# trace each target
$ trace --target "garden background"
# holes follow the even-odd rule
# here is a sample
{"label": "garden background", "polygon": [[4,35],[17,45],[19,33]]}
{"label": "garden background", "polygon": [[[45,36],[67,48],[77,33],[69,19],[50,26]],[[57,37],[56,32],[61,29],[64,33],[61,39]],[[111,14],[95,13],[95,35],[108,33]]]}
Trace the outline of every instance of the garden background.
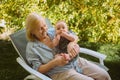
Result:
{"label": "garden background", "polygon": [[78,36],[79,40],[78,44],[83,47],[84,47],[100,52],[103,54],[107,55],[107,57],[105,61],[105,64],[109,69],[110,76],[112,77],[112,80],[120,80],[120,75],[119,71],[120,65],[120,0],[0,0],[0,60],[0,80],[24,80],[22,79],[28,75],[28,73],[15,61],[18,56],[17,52],[16,52],[11,43],[8,36],[13,33],[25,27],[25,20],[27,15],[32,12],[36,12],[45,17],[49,19],[53,25],[59,20],[65,20],[71,30],[75,32]]}

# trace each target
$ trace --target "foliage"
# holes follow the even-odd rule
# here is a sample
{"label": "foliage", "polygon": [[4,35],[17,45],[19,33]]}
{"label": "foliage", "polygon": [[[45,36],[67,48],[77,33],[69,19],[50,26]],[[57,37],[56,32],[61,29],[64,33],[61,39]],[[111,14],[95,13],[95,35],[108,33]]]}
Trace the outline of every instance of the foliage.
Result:
{"label": "foliage", "polygon": [[7,23],[6,22],[7,28],[15,28],[17,30],[23,28],[24,26],[25,17],[29,14],[28,13],[38,10],[37,4],[39,3],[37,1],[39,0],[33,0],[35,1],[31,0],[27,1],[29,0],[2,0],[1,2],[0,0],[1,5],[0,3],[0,12],[1,16],[0,14],[0,19],[4,19]]}
{"label": "foliage", "polygon": [[[109,61],[114,62],[119,62],[120,60],[120,49],[119,51],[120,47],[118,44],[103,44],[101,47],[100,45],[99,52],[109,55],[107,57],[108,62]],[[111,61],[111,60],[112,60],[113,61]]]}
{"label": "foliage", "polygon": [[49,1],[51,0],[47,0],[49,8],[47,11],[48,14],[45,15],[47,15],[51,18],[49,19],[55,19],[51,22],[55,23],[57,20],[62,19],[66,21],[69,25],[70,29],[71,29],[77,33],[79,37],[80,41],[98,42],[102,42],[107,43],[105,42],[119,43],[120,37],[120,14],[119,16],[120,11],[119,8],[120,10],[119,4],[120,6],[120,2],[119,0],[113,1],[115,0],[69,0],[60,2],[61,0],[50,2]]}
{"label": "foliage", "polygon": [[96,51],[101,53],[107,55],[106,61],[111,62],[120,62],[120,45],[118,44],[108,43],[94,42],[83,42],[81,43],[82,42],[79,43],[81,47],[83,47]]}
{"label": "foliage", "polygon": [[33,0],[35,1],[31,0],[4,0],[0,1],[0,19],[4,19],[6,22],[7,28],[13,28],[16,30],[18,30],[24,27],[25,25],[25,19],[28,14],[29,13],[34,11],[35,12],[39,13],[45,17],[48,17],[54,25],[58,20],[65,20],[69,27],[71,29],[76,32],[79,37],[80,41],[97,42],[102,42],[106,43],[110,42],[115,43],[120,43],[120,4],[120,0]]}

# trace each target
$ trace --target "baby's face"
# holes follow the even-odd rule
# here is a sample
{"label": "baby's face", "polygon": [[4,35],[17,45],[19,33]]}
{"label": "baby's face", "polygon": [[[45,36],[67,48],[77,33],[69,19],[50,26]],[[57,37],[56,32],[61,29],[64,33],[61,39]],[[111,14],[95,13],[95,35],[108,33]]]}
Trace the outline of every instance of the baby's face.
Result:
{"label": "baby's face", "polygon": [[56,26],[56,32],[59,33],[63,31],[66,32],[68,32],[68,28],[66,24],[62,23],[58,23]]}

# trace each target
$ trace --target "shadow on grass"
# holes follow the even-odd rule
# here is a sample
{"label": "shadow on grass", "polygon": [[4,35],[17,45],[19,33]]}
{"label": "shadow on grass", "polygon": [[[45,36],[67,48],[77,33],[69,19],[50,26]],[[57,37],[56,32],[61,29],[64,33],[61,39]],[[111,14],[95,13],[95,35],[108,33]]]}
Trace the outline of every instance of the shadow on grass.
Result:
{"label": "shadow on grass", "polygon": [[[10,41],[0,41],[0,60],[1,58],[0,63],[0,80],[23,80],[29,73],[24,70],[16,61],[16,59],[18,56],[17,52],[15,50],[12,45]],[[109,69],[109,71],[108,71],[112,79],[113,80],[118,80],[120,79],[119,75],[120,76],[119,72],[120,64],[120,60],[119,62],[109,61],[110,62],[106,61],[105,60],[105,64]],[[82,44],[81,46],[84,45],[86,45],[82,47],[85,47],[90,48],[96,51],[100,48],[99,46],[101,45],[94,45],[94,46],[93,45],[94,44]],[[97,59],[93,58],[93,60],[97,61]],[[91,47],[91,45],[92,45],[93,46],[93,47]]]}
{"label": "shadow on grass", "polygon": [[108,71],[112,79],[113,80],[120,80],[120,74],[119,70],[120,66],[120,62],[105,62],[105,64],[109,69],[109,71]]}
{"label": "shadow on grass", "polygon": [[0,63],[0,80],[23,80],[28,74],[29,73],[25,71],[16,61],[16,59],[18,56],[17,52],[16,52],[11,43],[12,42],[6,41],[0,41],[0,60],[1,58]]}

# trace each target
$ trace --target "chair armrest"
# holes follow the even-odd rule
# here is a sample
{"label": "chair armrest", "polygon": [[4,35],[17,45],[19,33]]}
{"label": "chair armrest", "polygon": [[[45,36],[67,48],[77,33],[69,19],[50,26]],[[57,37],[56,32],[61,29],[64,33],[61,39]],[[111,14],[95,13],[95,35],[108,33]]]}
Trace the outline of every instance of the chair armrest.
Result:
{"label": "chair armrest", "polygon": [[43,74],[39,72],[37,72],[37,71],[33,69],[29,66],[19,57],[16,59],[19,64],[26,70],[30,73],[34,75],[43,80],[53,80]]}
{"label": "chair armrest", "polygon": [[94,57],[98,58],[101,65],[104,65],[104,62],[103,62],[106,57],[106,55],[100,53],[86,48],[82,48],[81,46],[80,51],[80,53],[82,53],[90,55]]}

